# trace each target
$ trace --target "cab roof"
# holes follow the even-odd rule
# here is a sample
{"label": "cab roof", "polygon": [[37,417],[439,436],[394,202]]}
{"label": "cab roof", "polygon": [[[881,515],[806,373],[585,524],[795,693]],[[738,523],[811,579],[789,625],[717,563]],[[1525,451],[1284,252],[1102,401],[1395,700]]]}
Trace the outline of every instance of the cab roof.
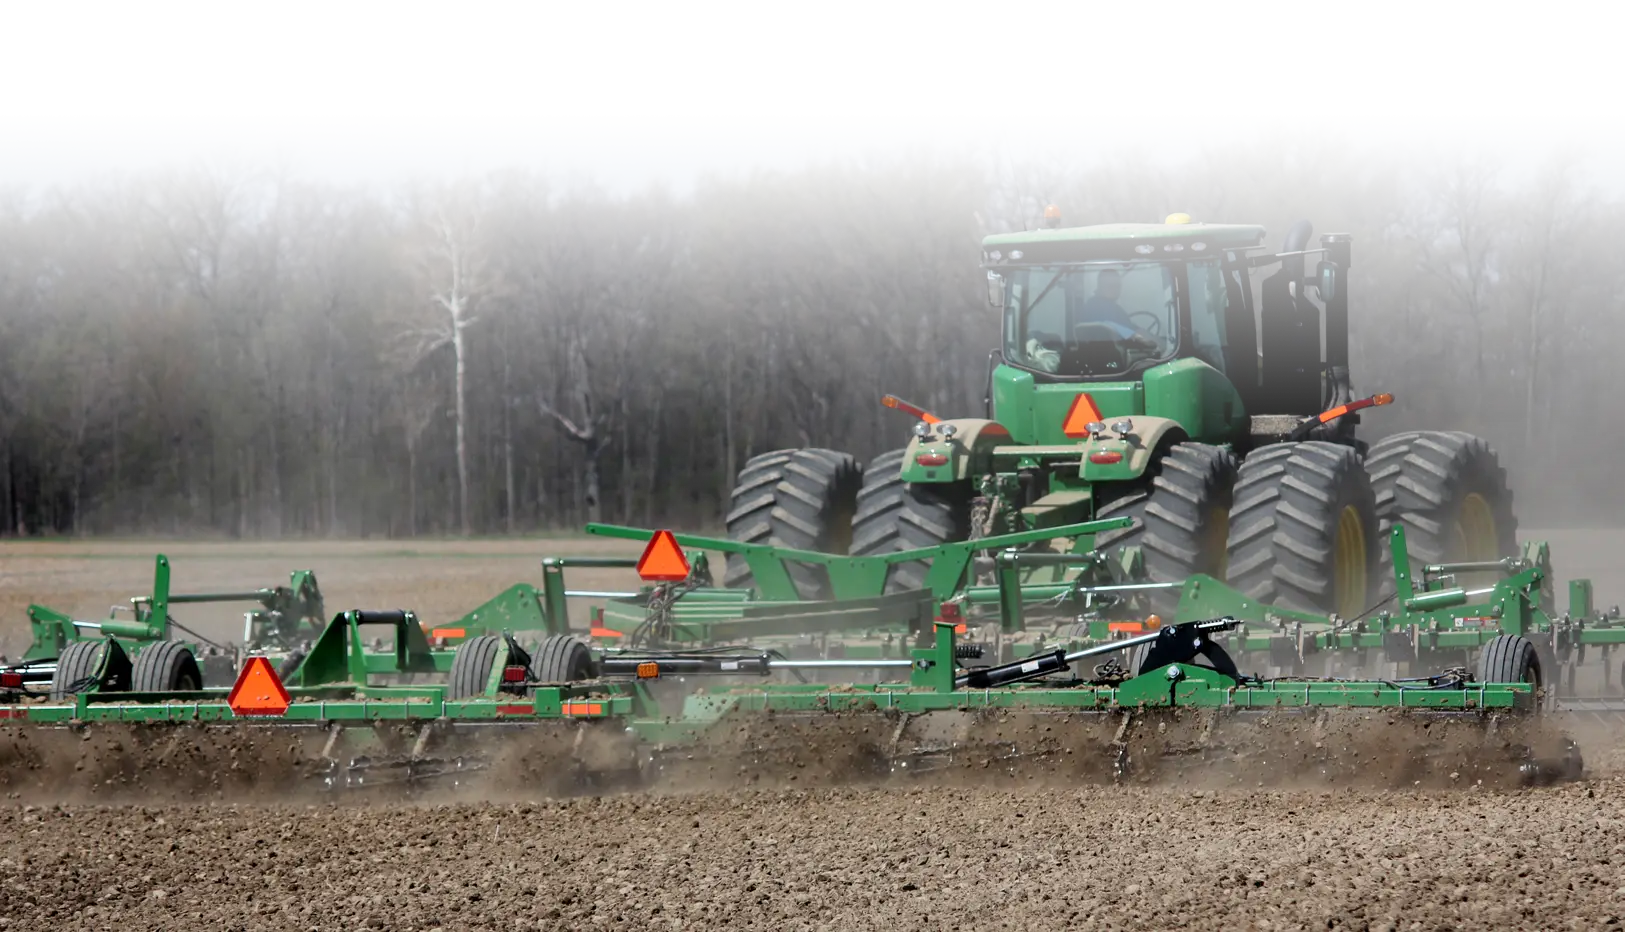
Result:
{"label": "cab roof", "polygon": [[1145,240],[1206,239],[1219,246],[1237,248],[1261,244],[1267,231],[1257,224],[1202,224],[1198,221],[1184,224],[1098,224],[1094,226],[1066,227],[985,235],[980,241],[984,248],[1034,244],[1060,244],[1064,242],[1141,242]]}

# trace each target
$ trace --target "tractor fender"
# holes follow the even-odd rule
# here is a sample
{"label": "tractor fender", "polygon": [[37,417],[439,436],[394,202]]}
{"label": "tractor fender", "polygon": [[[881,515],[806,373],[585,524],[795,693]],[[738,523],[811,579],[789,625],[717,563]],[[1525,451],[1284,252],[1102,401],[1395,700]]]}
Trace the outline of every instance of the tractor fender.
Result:
{"label": "tractor fender", "polygon": [[[901,479],[908,483],[948,483],[966,480],[991,471],[992,452],[995,447],[1012,443],[1010,431],[996,421],[987,419],[965,418],[944,420],[932,426],[932,433],[925,438],[915,437],[910,441],[903,458]],[[943,436],[943,428],[949,428],[950,436]]]}
{"label": "tractor fender", "polygon": [[[1129,419],[1133,425],[1126,437],[1120,437],[1114,432],[1108,431],[1101,439],[1084,441],[1080,477],[1089,482],[1107,482],[1130,481],[1140,478],[1153,465],[1153,457],[1161,450],[1189,438],[1179,422],[1172,419],[1150,416],[1134,416]],[[1117,462],[1095,462],[1091,457],[1095,454],[1115,453],[1121,455]]]}

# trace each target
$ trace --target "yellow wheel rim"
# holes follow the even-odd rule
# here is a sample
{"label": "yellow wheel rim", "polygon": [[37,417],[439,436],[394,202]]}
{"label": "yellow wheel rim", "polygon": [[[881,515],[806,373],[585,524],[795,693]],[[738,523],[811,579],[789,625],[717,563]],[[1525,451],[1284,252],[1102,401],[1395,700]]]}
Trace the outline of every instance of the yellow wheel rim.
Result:
{"label": "yellow wheel rim", "polygon": [[1223,581],[1227,579],[1228,565],[1227,547],[1228,543],[1229,508],[1217,507],[1211,512],[1203,537],[1204,552],[1207,556],[1207,564],[1211,567],[1214,578]]}
{"label": "yellow wheel rim", "polygon": [[1506,555],[1499,552],[1497,525],[1494,512],[1486,498],[1478,493],[1471,493],[1465,497],[1459,510],[1455,530],[1455,542],[1458,559],[1466,561],[1494,560]]}
{"label": "yellow wheel rim", "polygon": [[1334,610],[1345,619],[1353,618],[1365,609],[1366,589],[1368,575],[1365,527],[1358,510],[1353,505],[1344,507],[1338,518],[1333,558],[1334,580]]}

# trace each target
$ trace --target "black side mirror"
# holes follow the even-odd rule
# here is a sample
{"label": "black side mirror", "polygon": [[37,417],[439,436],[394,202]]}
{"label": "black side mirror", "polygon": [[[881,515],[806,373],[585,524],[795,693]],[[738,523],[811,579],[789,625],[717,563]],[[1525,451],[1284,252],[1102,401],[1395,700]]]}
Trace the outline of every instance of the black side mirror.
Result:
{"label": "black side mirror", "polygon": [[1323,261],[1317,265],[1317,290],[1323,303],[1335,300],[1339,292],[1340,284],[1339,268],[1335,263]]}

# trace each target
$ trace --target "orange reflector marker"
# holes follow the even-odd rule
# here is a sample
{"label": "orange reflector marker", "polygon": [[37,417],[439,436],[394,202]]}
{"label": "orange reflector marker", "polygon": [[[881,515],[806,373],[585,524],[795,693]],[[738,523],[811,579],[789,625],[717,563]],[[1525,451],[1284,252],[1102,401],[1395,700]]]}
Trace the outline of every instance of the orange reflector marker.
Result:
{"label": "orange reflector marker", "polygon": [[644,580],[673,582],[685,580],[691,571],[686,557],[669,530],[660,530],[651,538],[637,566],[638,573]]}
{"label": "orange reflector marker", "polygon": [[1162,622],[1159,615],[1153,614],[1148,616],[1146,623],[1146,628],[1154,630],[1160,629]]}
{"label": "orange reflector marker", "polygon": [[1080,393],[1074,400],[1063,422],[1063,432],[1068,438],[1081,439],[1090,436],[1086,425],[1100,421],[1104,418],[1089,393]]}
{"label": "orange reflector marker", "polygon": [[1113,632],[1141,633],[1145,627],[1142,622],[1110,622],[1107,630]]}
{"label": "orange reflector marker", "polygon": [[962,622],[954,626],[954,634],[965,634],[967,631],[967,627],[966,623]]}
{"label": "orange reflector marker", "polygon": [[250,658],[243,668],[228,698],[228,704],[235,716],[279,716],[285,713],[292,700],[266,657],[257,656]]}
{"label": "orange reflector marker", "polygon": [[569,716],[595,716],[603,714],[602,703],[572,702],[566,702],[561,704],[560,710],[562,715]]}
{"label": "orange reflector marker", "polygon": [[623,636],[623,632],[603,627],[595,626],[590,629],[590,636],[596,638],[619,638]]}
{"label": "orange reflector marker", "polygon": [[465,637],[466,633],[465,629],[461,628],[436,628],[431,631],[431,636],[437,638],[460,638]]}
{"label": "orange reflector marker", "polygon": [[660,674],[658,663],[654,662],[644,662],[638,664],[636,670],[637,677],[641,679],[647,679],[658,678]]}
{"label": "orange reflector marker", "polygon": [[1319,422],[1325,423],[1345,415],[1351,412],[1374,406],[1382,406],[1392,403],[1394,397],[1389,393],[1381,393],[1336,407],[1319,415]]}
{"label": "orange reflector marker", "polygon": [[940,423],[941,419],[919,407],[889,394],[880,399],[883,406],[909,414],[930,424]]}

